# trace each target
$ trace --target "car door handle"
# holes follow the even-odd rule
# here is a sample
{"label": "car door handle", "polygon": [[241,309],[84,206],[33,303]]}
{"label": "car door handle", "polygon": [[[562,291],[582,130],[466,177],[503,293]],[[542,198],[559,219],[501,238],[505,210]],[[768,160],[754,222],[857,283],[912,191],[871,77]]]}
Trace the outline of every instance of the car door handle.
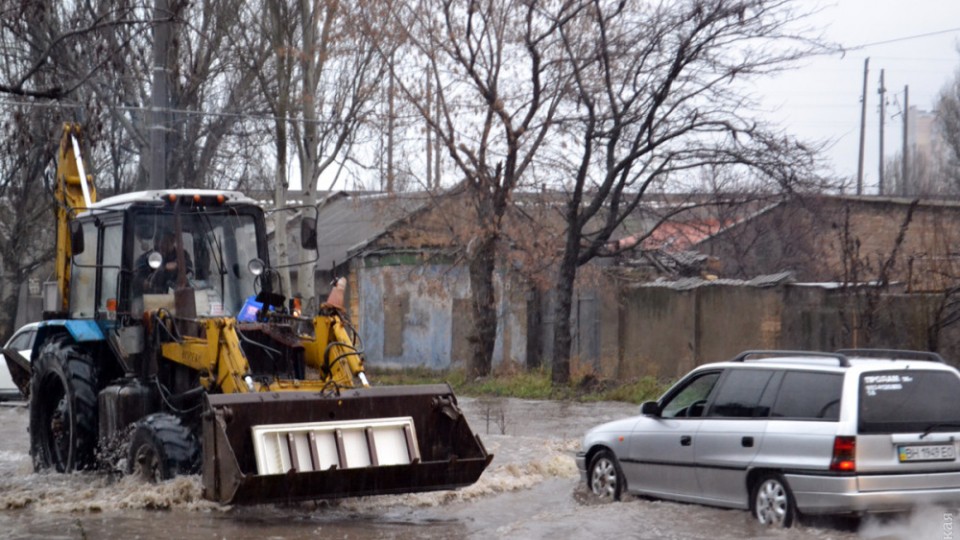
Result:
{"label": "car door handle", "polygon": [[682,435],[680,439],[680,444],[683,446],[690,446],[692,442],[692,437],[688,435]]}
{"label": "car door handle", "polygon": [[754,443],[754,438],[750,436],[744,436],[741,440],[741,445],[748,448],[753,447]]}

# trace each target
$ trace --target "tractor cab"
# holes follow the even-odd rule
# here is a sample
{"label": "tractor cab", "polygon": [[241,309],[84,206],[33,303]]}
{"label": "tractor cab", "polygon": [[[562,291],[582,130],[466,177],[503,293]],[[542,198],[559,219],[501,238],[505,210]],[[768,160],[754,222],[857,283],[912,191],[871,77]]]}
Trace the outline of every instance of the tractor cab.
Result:
{"label": "tractor cab", "polygon": [[268,258],[263,212],[253,201],[236,193],[189,192],[178,190],[140,193],[136,199],[128,196],[114,197],[95,204],[73,221],[73,259],[69,306],[71,319],[95,319],[106,324],[119,318],[125,324],[128,317],[138,321],[144,313],[162,309],[171,315],[189,318],[216,317],[237,317],[250,297],[272,285],[264,276]]}

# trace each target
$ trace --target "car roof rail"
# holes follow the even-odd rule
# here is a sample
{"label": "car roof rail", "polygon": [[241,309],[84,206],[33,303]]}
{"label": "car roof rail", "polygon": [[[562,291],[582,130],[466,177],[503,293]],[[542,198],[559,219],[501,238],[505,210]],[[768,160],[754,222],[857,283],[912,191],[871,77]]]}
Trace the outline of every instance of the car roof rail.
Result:
{"label": "car roof rail", "polygon": [[935,352],[912,350],[886,349],[858,348],[851,349],[840,349],[835,352],[848,356],[874,358],[893,360],[913,360],[928,361],[942,363],[946,363],[942,356]]}
{"label": "car roof rail", "polygon": [[840,367],[850,367],[849,359],[841,352],[805,351],[783,350],[746,350],[729,361],[732,362],[744,362],[748,357],[755,356],[764,356],[764,359],[773,359],[785,357],[805,357],[832,358],[837,360]]}

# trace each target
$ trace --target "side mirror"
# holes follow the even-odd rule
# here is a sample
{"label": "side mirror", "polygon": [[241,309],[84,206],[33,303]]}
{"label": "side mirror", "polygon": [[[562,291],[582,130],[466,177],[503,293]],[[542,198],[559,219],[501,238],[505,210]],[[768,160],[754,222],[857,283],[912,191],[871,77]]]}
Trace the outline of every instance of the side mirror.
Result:
{"label": "side mirror", "polygon": [[301,231],[300,229],[301,244],[304,249],[311,249],[316,250],[318,246],[316,218],[301,217]]}
{"label": "side mirror", "polygon": [[661,411],[659,404],[655,401],[648,401],[641,404],[640,410],[640,414],[645,416],[660,417]]}
{"label": "side mirror", "polygon": [[84,241],[83,228],[81,223],[77,221],[70,221],[70,228],[71,256],[77,255],[83,253],[84,249]]}

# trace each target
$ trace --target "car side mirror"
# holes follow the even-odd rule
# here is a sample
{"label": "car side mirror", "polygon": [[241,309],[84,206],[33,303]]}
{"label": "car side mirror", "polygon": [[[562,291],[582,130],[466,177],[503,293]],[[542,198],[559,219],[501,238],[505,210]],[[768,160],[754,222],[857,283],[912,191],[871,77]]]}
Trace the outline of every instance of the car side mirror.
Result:
{"label": "car side mirror", "polygon": [[84,252],[84,238],[82,224],[77,221],[70,221],[70,256],[78,255]]}
{"label": "car side mirror", "polygon": [[640,414],[646,416],[660,417],[661,411],[659,404],[655,401],[648,401],[641,404],[640,410]]}
{"label": "car side mirror", "polygon": [[301,217],[301,230],[300,232],[301,244],[304,249],[317,249],[318,245],[317,232],[317,224],[315,218]]}

